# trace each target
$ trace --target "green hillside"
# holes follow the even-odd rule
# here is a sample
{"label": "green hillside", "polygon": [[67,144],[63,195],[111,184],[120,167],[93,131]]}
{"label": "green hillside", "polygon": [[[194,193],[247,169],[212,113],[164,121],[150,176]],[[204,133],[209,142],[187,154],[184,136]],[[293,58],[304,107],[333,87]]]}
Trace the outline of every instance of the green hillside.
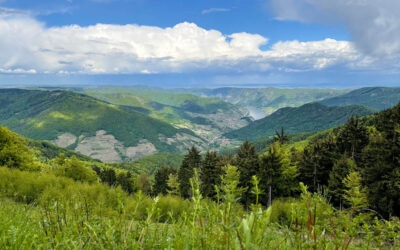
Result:
{"label": "green hillside", "polygon": [[400,88],[378,87],[367,87],[365,88],[357,89],[345,94],[335,97],[331,98],[321,101],[324,105],[331,106],[343,106],[355,104],[363,105],[377,110],[382,110],[387,109],[394,106],[400,102]]}
{"label": "green hillside", "polygon": [[286,132],[290,134],[305,132],[315,132],[331,128],[343,124],[353,115],[365,116],[374,112],[372,109],[358,105],[354,105],[342,107],[330,107],[317,103],[310,103],[297,108],[283,108],[264,118],[256,121],[245,127],[225,134],[229,138],[233,138],[243,140],[247,139],[253,141],[267,138],[274,135],[276,130],[277,131],[284,127]]}
{"label": "green hillside", "polygon": [[170,124],[177,128],[192,130],[195,135],[203,140],[203,143],[196,144],[204,149],[219,149],[231,143],[221,136],[227,132],[238,129],[247,125],[253,120],[249,115],[247,110],[230,103],[225,102],[216,98],[208,98],[200,97],[190,94],[182,94],[163,92],[149,88],[127,87],[89,87],[78,90],[86,94],[110,103],[118,105],[124,105],[121,108],[140,112],[153,118],[161,120]]}
{"label": "green hillside", "polygon": [[69,148],[90,156],[107,161],[119,161],[128,158],[137,158],[146,154],[160,151],[171,152],[185,151],[176,146],[183,146],[175,139],[167,141],[180,133],[180,140],[200,140],[188,129],[178,129],[162,121],[150,117],[137,111],[106,103],[85,95],[72,92],[55,90],[55,91],[24,90],[16,89],[2,89],[0,93],[0,124],[5,126],[29,138],[52,141],[58,145]]}
{"label": "green hillside", "polygon": [[348,90],[324,89],[296,88],[289,89],[269,87],[267,88],[239,88],[225,87],[227,88],[205,89],[196,89],[192,88],[186,89],[181,89],[171,90],[173,91],[196,94],[202,96],[215,97],[230,103],[236,104],[240,106],[245,107],[252,111],[256,112],[258,110],[263,112],[266,114],[270,114],[280,108],[287,107],[297,107],[307,103],[318,101],[328,98],[343,94],[348,92]]}

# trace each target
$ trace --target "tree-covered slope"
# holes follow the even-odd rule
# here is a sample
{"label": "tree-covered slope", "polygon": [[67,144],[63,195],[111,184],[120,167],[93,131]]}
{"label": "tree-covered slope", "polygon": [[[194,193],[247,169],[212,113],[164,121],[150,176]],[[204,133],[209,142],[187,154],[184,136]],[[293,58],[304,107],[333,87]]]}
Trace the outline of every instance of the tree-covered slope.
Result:
{"label": "tree-covered slope", "polygon": [[233,138],[243,140],[247,139],[252,141],[267,138],[274,135],[276,131],[284,127],[286,132],[290,134],[304,132],[315,132],[331,128],[343,124],[353,115],[363,116],[375,112],[371,109],[360,105],[354,105],[342,107],[330,107],[317,103],[310,103],[297,108],[283,108],[264,118],[256,121],[245,127],[225,134],[229,138]]}
{"label": "tree-covered slope", "polygon": [[367,87],[365,88],[357,89],[345,94],[335,97],[331,98],[321,101],[324,105],[331,106],[343,106],[355,104],[363,105],[377,110],[382,110],[387,109],[396,105],[400,100],[400,88],[378,87]]}
{"label": "tree-covered slope", "polygon": [[2,89],[0,93],[0,124],[5,126],[29,138],[52,141],[57,145],[70,148],[89,156],[106,161],[121,161],[125,159],[133,159],[161,151],[172,152],[180,152],[185,150],[185,143],[198,143],[202,141],[189,130],[176,128],[167,123],[150,117],[137,111],[110,104],[85,95],[67,91],[42,91],[36,90]]}

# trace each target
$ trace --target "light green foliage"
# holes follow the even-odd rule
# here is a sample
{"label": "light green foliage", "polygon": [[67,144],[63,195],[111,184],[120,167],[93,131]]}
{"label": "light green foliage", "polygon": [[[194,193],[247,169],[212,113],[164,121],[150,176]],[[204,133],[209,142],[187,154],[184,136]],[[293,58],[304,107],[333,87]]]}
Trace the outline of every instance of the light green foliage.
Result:
{"label": "light green foliage", "polygon": [[5,166],[11,168],[15,168],[23,170],[39,170],[41,166],[39,163],[34,160],[32,151],[28,147],[24,138],[12,132],[8,129],[4,127],[0,126],[0,166]]}
{"label": "light green foliage", "polygon": [[367,197],[366,193],[366,189],[361,186],[361,179],[360,175],[356,172],[351,172],[343,181],[344,184],[346,189],[345,190],[345,194],[343,198],[348,202],[351,207],[351,209],[355,212],[362,208],[366,208],[368,205]]}
{"label": "light green foliage", "polygon": [[85,163],[79,160],[74,156],[71,158],[65,158],[64,155],[60,155],[60,156],[54,159],[55,165],[57,166],[56,173],[56,174],[60,176],[64,176],[72,179],[76,181],[79,181],[92,183],[98,181],[98,178],[96,174],[93,170],[88,167],[85,166]]}
{"label": "light green foliage", "polygon": [[180,191],[178,179],[177,174],[169,174],[168,182],[167,183],[169,188],[168,193],[171,195],[176,195],[176,196],[180,195]]}

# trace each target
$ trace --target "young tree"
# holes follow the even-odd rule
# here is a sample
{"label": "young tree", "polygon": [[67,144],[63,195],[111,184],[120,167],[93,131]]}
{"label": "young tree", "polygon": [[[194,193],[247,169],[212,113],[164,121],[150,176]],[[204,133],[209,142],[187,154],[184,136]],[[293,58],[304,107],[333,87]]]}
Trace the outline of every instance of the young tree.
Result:
{"label": "young tree", "polygon": [[176,174],[170,174],[168,180],[167,184],[168,186],[168,194],[173,195],[179,196],[180,194],[180,190],[179,185],[178,178]]}
{"label": "young tree", "polygon": [[199,176],[201,184],[200,183],[200,188],[203,196],[206,197],[214,198],[215,194],[215,185],[219,185],[221,180],[221,176],[223,173],[222,166],[222,159],[218,156],[216,152],[212,151],[207,151],[204,159],[202,162],[200,170],[200,176]]}
{"label": "young tree", "polygon": [[197,149],[197,148],[193,146],[193,147],[188,150],[188,154],[184,157],[184,159],[181,164],[180,168],[178,172],[178,180],[182,197],[187,198],[191,197],[191,191],[190,178],[192,178],[194,174],[194,170],[195,168],[199,169],[200,168],[202,159],[201,158],[200,153]]}
{"label": "young tree", "polygon": [[170,174],[173,174],[174,175],[178,172],[173,168],[168,166],[164,166],[160,168],[159,168],[155,174],[155,177],[153,187],[153,193],[156,195],[160,194],[164,195],[168,194],[169,189],[168,185],[168,181]]}

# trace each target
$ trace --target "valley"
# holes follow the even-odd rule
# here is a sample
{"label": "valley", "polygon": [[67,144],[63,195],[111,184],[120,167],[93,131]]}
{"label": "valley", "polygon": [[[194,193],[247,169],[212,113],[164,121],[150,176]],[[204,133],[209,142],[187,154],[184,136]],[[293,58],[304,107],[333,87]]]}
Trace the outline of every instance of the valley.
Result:
{"label": "valley", "polygon": [[[210,89],[166,89],[140,86],[130,87],[98,87],[19,89],[0,89],[0,123],[29,138],[48,141],[60,146],[105,162],[128,162],[158,153],[167,152],[182,154],[190,147],[194,145],[201,150],[234,150],[246,139],[253,141],[265,140],[274,136],[283,126],[286,132],[292,135],[317,132],[343,124],[352,115],[365,116],[394,103],[400,99],[400,90],[387,88],[367,88],[355,90],[303,89],[278,89],[272,88],[254,89],[232,88]],[[390,96],[384,99],[390,91]]]}

